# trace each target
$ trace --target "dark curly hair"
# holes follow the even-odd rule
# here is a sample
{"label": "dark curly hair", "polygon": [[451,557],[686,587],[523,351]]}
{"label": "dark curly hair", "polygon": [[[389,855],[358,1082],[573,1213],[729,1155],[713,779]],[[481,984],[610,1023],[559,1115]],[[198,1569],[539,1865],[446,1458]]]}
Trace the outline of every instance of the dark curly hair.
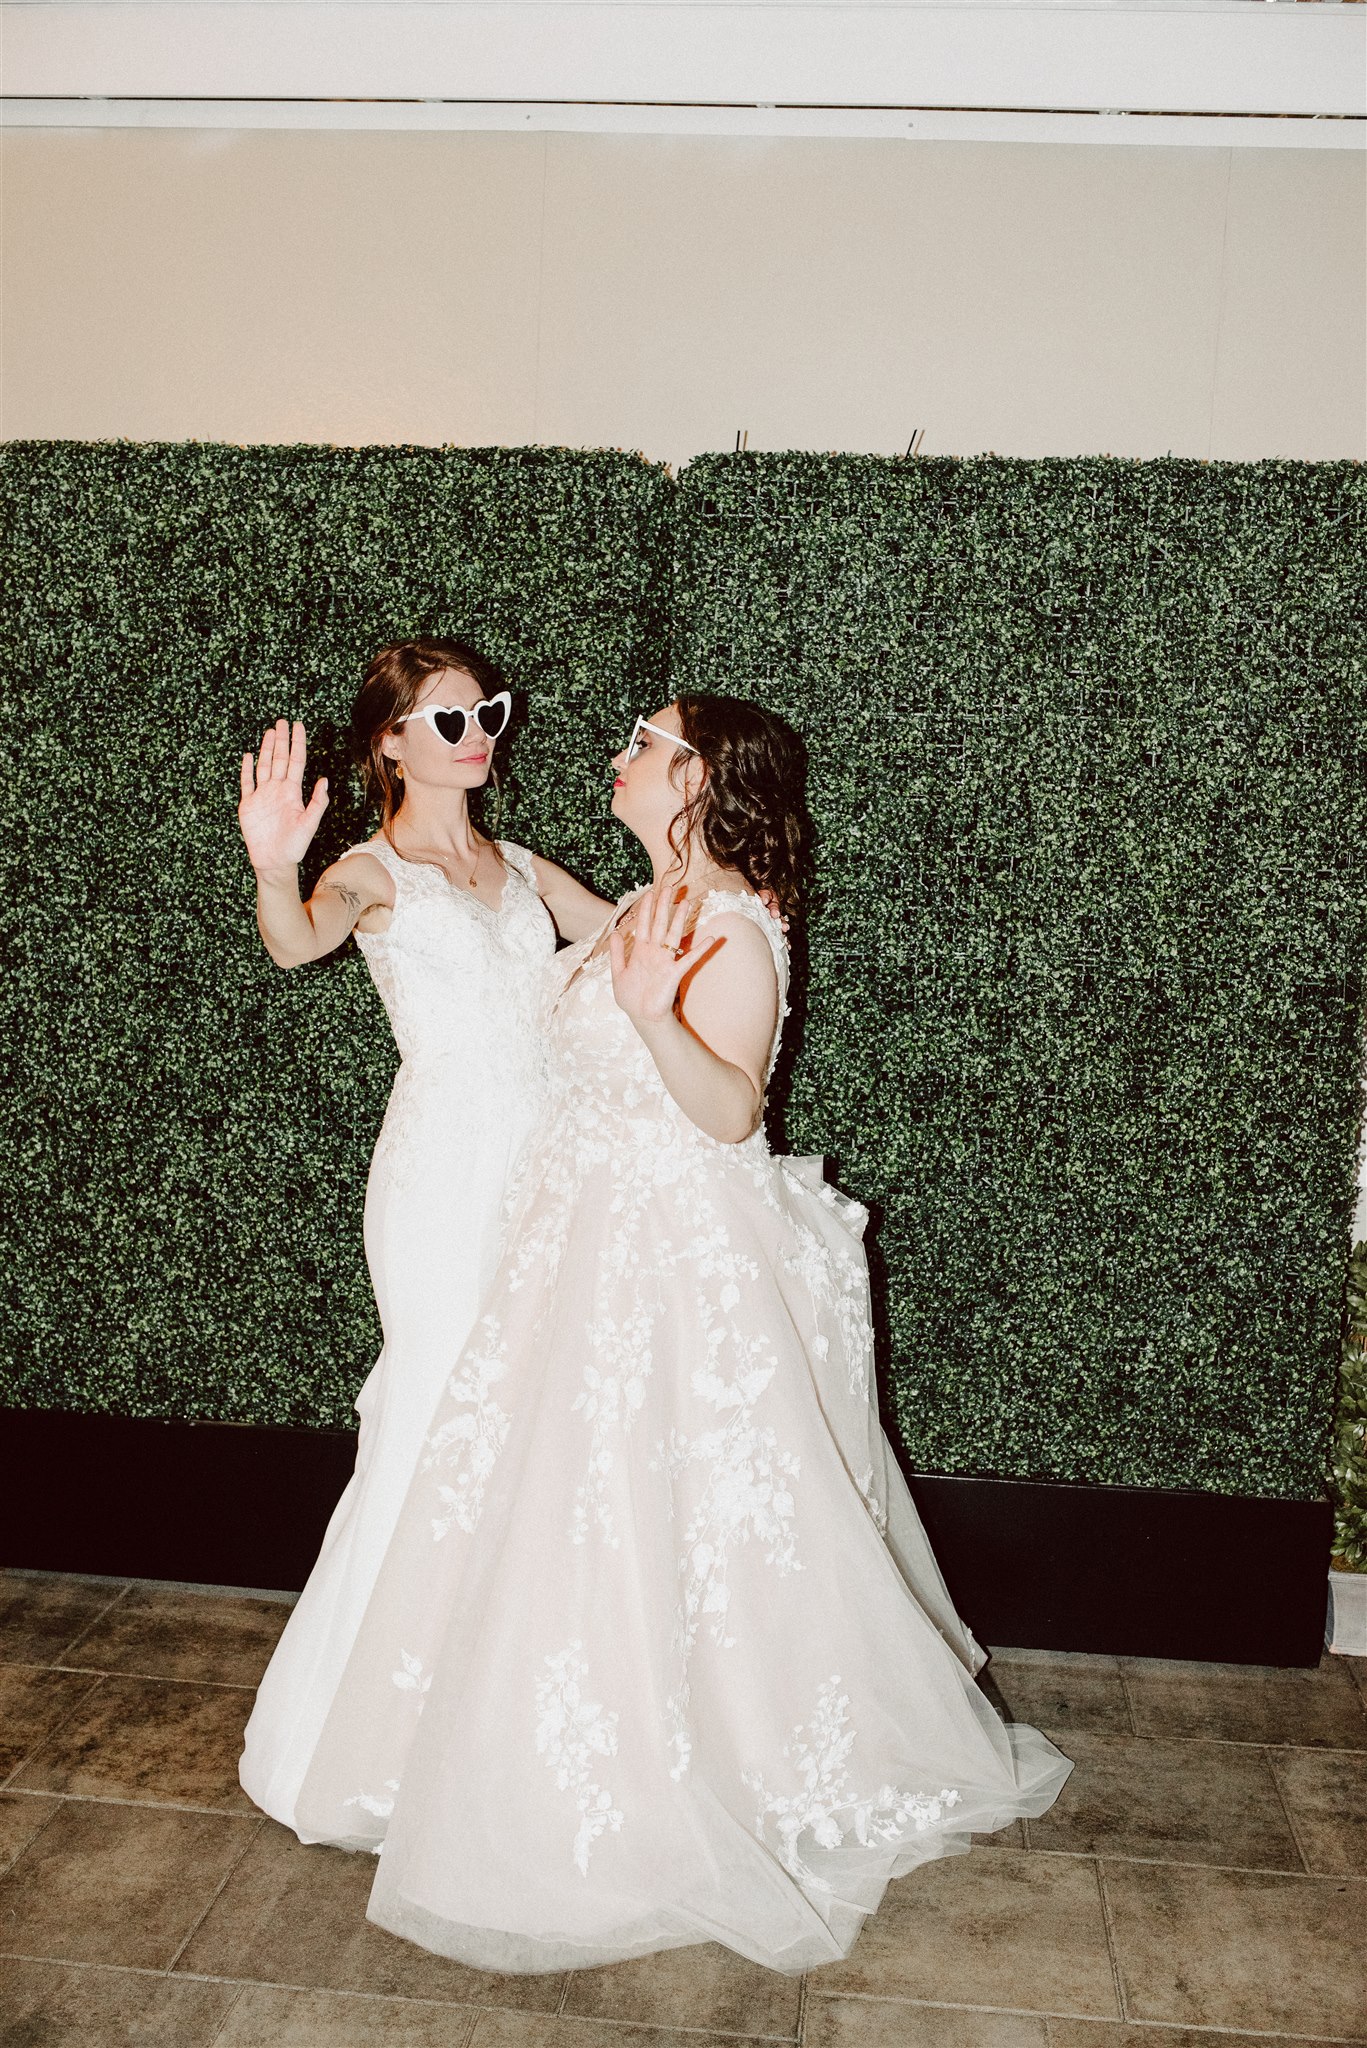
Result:
{"label": "dark curly hair", "polygon": [[[791,916],[805,907],[811,871],[811,825],[805,802],[806,749],[798,735],[782,720],[749,701],[722,694],[688,692],[674,699],[683,736],[698,751],[708,771],[699,793],[684,806],[669,829],[669,844],[676,857],[695,836],[714,860],[737,870],[755,889],[772,888],[783,914]],[[679,750],[669,772],[675,777],[687,759]]]}

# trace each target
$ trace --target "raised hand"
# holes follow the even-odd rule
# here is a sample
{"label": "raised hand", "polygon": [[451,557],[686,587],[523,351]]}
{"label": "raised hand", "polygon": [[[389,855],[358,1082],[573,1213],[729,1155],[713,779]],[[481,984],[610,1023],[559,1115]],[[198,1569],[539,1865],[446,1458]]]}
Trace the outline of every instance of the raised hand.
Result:
{"label": "raised hand", "polygon": [[303,803],[302,786],[306,754],[305,728],[300,720],[291,725],[282,717],[265,732],[254,771],[251,752],[242,755],[241,794],[237,816],[252,864],[257,873],[276,873],[296,867],[306,851],[328,805],[327,777],[318,777],[307,805]]}
{"label": "raised hand", "polygon": [[676,884],[657,883],[637,901],[630,956],[626,950],[626,935],[620,923],[613,926],[608,942],[614,999],[634,1023],[649,1026],[670,1018],[679,985],[683,977],[726,942],[722,934],[701,953],[681,952],[689,906],[687,895],[681,891],[677,902],[673,901]]}

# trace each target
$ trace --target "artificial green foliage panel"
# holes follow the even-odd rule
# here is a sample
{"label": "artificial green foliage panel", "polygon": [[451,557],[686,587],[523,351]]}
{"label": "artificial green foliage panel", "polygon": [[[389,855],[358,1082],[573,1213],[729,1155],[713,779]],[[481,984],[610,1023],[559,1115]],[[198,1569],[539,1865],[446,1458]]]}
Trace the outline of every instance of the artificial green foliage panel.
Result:
{"label": "artificial green foliage panel", "polygon": [[0,1401],[130,1415],[343,1425],[380,1339],[361,1248],[362,1189],[396,1060],[384,1013],[353,944],[329,962],[281,974],[258,943],[251,876],[234,820],[238,762],[276,713],[302,717],[335,793],[309,871],[372,830],[346,777],[343,726],[366,660],[382,641],[424,631],[469,636],[501,662],[526,703],[502,834],[550,848],[612,895],[635,877],[609,809],[608,756],[640,701],[659,698],[669,560],[666,475],[633,457],[559,452],[12,444],[0,464],[4,524],[3,723],[8,767],[0,911],[4,932],[4,1333]]}
{"label": "artificial green foliage panel", "polygon": [[911,1458],[924,1469],[1316,1498],[1324,1491],[1360,1101],[1363,971],[1367,961],[1367,668],[1363,630],[1367,488],[1356,464],[879,459],[788,456],[704,457],[681,477],[673,649],[674,687],[730,688],[787,714],[808,739],[821,860],[806,1007],[785,1113],[788,1149],[831,1154],[842,1186],[875,1206],[874,1262],[885,1311],[887,1392]]}
{"label": "artificial green foliage panel", "polygon": [[739,691],[786,711],[809,739],[821,869],[807,988],[775,1133],[791,1150],[831,1153],[841,1184],[870,1203],[889,1406],[915,1460],[933,1469],[1315,1496],[1327,1464],[1356,1120],[1367,905],[1362,471],[1351,465],[704,458],[676,484],[636,458],[556,451],[13,445],[0,466],[7,582],[3,715],[11,777],[3,846],[6,1328],[0,1401],[130,1414],[343,1424],[379,1339],[361,1251],[361,1194],[395,1054],[357,951],[282,976],[256,940],[250,876],[232,818],[238,757],[277,711],[303,716],[336,793],[310,871],[368,829],[345,778],[340,729],[366,657],[380,641],[422,630],[463,634],[489,649],[524,696],[503,833],[557,856],[611,896],[641,875],[638,853],[609,816],[607,760],[631,715],[689,684]]}

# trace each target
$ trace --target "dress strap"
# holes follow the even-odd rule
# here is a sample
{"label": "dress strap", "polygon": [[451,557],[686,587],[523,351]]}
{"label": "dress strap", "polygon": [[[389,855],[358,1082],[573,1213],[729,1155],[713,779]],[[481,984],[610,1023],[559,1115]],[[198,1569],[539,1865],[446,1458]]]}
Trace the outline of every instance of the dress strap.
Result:
{"label": "dress strap", "polygon": [[528,849],[515,842],[499,839],[495,843],[509,866],[535,891],[537,887],[532,855]]}
{"label": "dress strap", "polygon": [[358,853],[365,853],[374,856],[393,876],[400,867],[407,865],[381,835],[370,841],[357,843],[345,849],[338,859],[344,859]]}

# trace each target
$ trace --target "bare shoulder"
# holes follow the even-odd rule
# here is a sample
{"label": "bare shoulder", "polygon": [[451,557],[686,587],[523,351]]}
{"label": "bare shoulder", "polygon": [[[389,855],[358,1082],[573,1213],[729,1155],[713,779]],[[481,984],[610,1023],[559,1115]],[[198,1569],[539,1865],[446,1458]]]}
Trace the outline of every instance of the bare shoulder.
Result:
{"label": "bare shoulder", "polygon": [[730,908],[713,897],[684,939],[685,950],[699,954],[699,962],[689,979],[701,982],[705,977],[714,983],[777,985],[777,972],[772,946],[751,911],[740,907]]}
{"label": "bare shoulder", "polygon": [[770,931],[779,932],[777,921],[759,897],[752,891],[718,889],[702,901],[693,929],[723,926],[729,935],[748,934],[742,943],[754,948],[758,956],[770,953]]}
{"label": "bare shoulder", "polygon": [[[515,851],[522,854],[524,858],[530,865],[538,887],[542,889],[567,872],[556,863],[530,849],[516,847]],[[502,845],[507,848],[513,843],[504,841]]]}

